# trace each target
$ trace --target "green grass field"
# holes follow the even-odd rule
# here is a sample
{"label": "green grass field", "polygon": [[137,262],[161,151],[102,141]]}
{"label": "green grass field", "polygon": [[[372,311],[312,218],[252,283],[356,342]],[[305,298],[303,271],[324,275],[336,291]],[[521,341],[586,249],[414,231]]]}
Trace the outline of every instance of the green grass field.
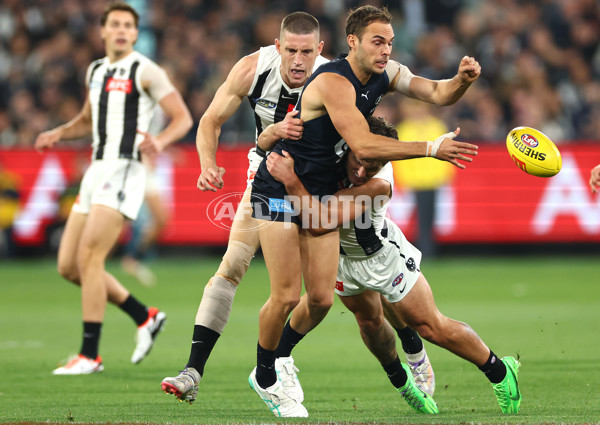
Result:
{"label": "green grass field", "polygon": [[[311,423],[429,423],[433,424],[492,423],[600,423],[600,313],[600,263],[596,257],[556,257],[472,258],[453,257],[423,264],[422,270],[432,286],[439,309],[448,316],[469,323],[498,355],[518,355],[522,363],[520,382],[523,398],[521,414],[513,416],[502,415],[487,380],[474,366],[431,344],[426,344],[436,374],[439,415],[427,417],[410,409],[390,385],[381,367],[362,344],[354,319],[337,300],[325,321],[299,344],[294,353],[304,390]],[[232,317],[208,363],[197,400],[191,406],[159,391],[162,377],[175,375],[186,364],[196,310],[206,281],[217,268],[219,258],[175,259],[160,260],[152,264],[160,283],[154,288],[141,287],[111,262],[108,268],[141,300],[168,312],[168,324],[149,357],[136,367],[128,362],[134,346],[135,323],[114,306],[108,307],[100,347],[105,367],[104,373],[87,376],[51,376],[51,372],[61,360],[78,351],[81,331],[79,289],[61,280],[52,261],[0,262],[0,422],[200,424],[235,423],[306,423],[306,420],[276,420],[247,384],[248,375],[255,364],[258,310],[268,295],[268,275],[261,257],[255,259],[236,296]]]}

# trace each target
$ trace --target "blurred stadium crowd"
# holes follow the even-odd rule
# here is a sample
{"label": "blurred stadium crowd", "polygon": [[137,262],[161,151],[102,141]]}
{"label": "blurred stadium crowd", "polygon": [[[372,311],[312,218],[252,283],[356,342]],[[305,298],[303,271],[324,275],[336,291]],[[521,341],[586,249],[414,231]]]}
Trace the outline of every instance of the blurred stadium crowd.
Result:
{"label": "blurred stadium crowd", "polygon": [[[320,20],[327,58],[347,51],[344,29],[347,10],[365,3],[388,6],[394,17],[395,41],[392,57],[407,65],[414,73],[434,79],[452,77],[463,54],[473,56],[482,64],[482,76],[455,107],[433,110],[451,128],[462,127],[461,140],[502,142],[508,130],[518,125],[537,127],[560,144],[575,139],[600,140],[600,2],[592,0],[407,0],[362,2],[349,0],[292,0],[278,1],[256,0],[130,0],[131,4],[141,13],[140,37],[136,48],[165,67],[183,95],[197,123],[232,66],[239,58],[274,42],[283,15],[296,10],[308,11]],[[84,74],[90,62],[105,55],[99,33],[99,18],[107,2],[79,0],[3,0],[0,6],[0,147],[30,147],[38,133],[70,120],[79,110],[85,97]],[[222,142],[252,142],[254,135],[254,120],[248,106],[242,109],[223,127]],[[402,98],[388,97],[382,106],[383,113],[395,123],[403,119]],[[194,127],[185,141],[194,142]]]}

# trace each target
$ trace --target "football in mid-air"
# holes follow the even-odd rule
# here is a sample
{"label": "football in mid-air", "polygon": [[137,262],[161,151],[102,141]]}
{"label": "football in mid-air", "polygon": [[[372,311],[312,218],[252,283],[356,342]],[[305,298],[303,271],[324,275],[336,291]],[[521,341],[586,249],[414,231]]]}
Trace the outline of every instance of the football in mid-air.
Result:
{"label": "football in mid-air", "polygon": [[515,128],[508,133],[506,140],[507,149],[512,159],[519,168],[529,174],[540,177],[550,177],[555,175],[561,170],[562,162],[561,154],[554,143],[543,133],[533,128],[524,126]]}

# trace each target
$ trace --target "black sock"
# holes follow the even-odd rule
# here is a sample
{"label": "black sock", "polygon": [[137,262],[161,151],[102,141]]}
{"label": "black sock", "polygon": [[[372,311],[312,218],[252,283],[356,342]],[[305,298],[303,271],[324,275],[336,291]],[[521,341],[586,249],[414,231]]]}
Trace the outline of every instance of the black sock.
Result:
{"label": "black sock", "polygon": [[389,365],[383,367],[390,381],[395,388],[399,388],[403,387],[406,383],[408,378],[406,372],[403,368],[400,361],[398,355],[395,360]]}
{"label": "black sock", "polygon": [[95,360],[98,356],[98,350],[100,335],[101,333],[102,323],[90,322],[83,322],[83,339],[80,354],[90,359]]}
{"label": "black sock", "polygon": [[220,335],[219,333],[204,326],[196,325],[194,327],[190,356],[186,367],[192,367],[196,369],[202,377],[203,376],[205,364]]}
{"label": "black sock", "polygon": [[129,296],[119,307],[131,317],[136,323],[139,326],[145,322],[148,318],[148,310],[146,306],[142,304],[134,297],[130,294]]}
{"label": "black sock", "polygon": [[407,354],[414,354],[418,353],[423,350],[423,343],[417,332],[408,326],[403,329],[395,329],[400,340],[401,340],[403,351]]}
{"label": "black sock", "polygon": [[502,381],[506,375],[506,367],[502,361],[490,350],[490,354],[488,359],[486,363],[479,368],[486,376],[493,385]]}
{"label": "black sock", "polygon": [[277,377],[274,365],[275,361],[275,351],[263,349],[258,343],[257,346],[257,358],[256,381],[261,388],[265,389],[273,385],[277,381]]}
{"label": "black sock", "polygon": [[305,335],[300,334],[293,329],[290,324],[290,320],[289,319],[285,326],[278,346],[275,351],[275,357],[278,358],[283,357],[287,357],[291,356],[291,352],[294,348],[300,341]]}

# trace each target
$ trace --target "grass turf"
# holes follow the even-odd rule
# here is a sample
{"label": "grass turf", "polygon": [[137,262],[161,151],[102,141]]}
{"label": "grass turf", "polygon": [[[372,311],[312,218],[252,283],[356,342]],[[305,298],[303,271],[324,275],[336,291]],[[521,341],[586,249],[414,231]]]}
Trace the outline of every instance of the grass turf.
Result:
{"label": "grass turf", "polygon": [[113,306],[108,307],[100,347],[106,371],[90,376],[52,376],[50,372],[60,360],[79,350],[81,328],[79,291],[58,276],[53,261],[17,261],[0,263],[0,422],[208,424],[225,423],[429,423],[433,424],[488,423],[600,423],[600,338],[598,259],[590,257],[463,258],[458,257],[424,263],[422,269],[433,289],[439,309],[446,315],[470,324],[498,355],[518,355],[522,363],[520,385],[524,397],[520,415],[502,415],[487,380],[474,366],[437,347],[426,344],[436,374],[439,415],[427,417],[410,409],[389,383],[382,368],[362,344],[354,319],[337,300],[325,321],[299,344],[294,353],[310,416],[309,420],[276,420],[249,387],[246,378],[255,364],[258,310],[268,295],[268,276],[262,258],[256,258],[238,291],[231,318],[208,363],[196,402],[191,406],[159,391],[162,377],[175,375],[187,362],[195,312],[205,283],[217,267],[219,258],[164,259],[151,264],[160,282],[155,288],[143,288],[121,272],[117,262],[108,267],[140,300],[168,312],[168,324],[149,357],[137,366],[128,363],[134,346],[134,322]]}

